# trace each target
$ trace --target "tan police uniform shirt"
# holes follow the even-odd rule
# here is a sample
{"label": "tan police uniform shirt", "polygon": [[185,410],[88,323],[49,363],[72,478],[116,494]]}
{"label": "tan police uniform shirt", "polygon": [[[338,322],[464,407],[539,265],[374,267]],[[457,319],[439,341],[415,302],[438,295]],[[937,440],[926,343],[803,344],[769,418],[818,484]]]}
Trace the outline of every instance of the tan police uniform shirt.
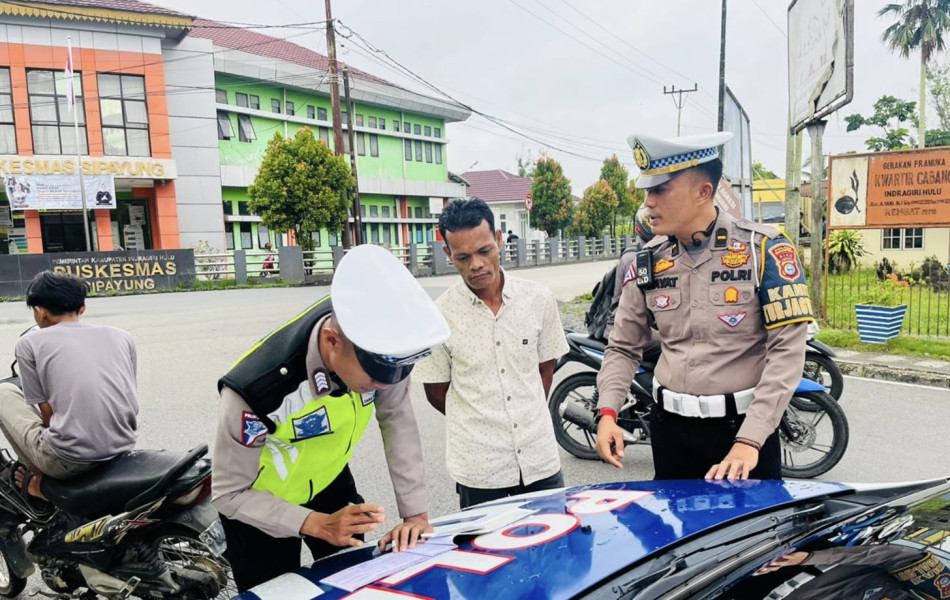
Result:
{"label": "tan police uniform shirt", "polygon": [[554,475],[560,468],[559,454],[538,365],[562,356],[568,349],[553,292],[542,284],[513,276],[503,271],[503,303],[497,315],[460,280],[435,301],[452,330],[449,340],[416,366],[413,376],[424,383],[450,383],[446,398],[446,452],[449,475],[456,481],[470,488],[495,489],[517,486],[522,479],[526,485]]}
{"label": "tan police uniform shirt", "polygon": [[[274,537],[299,537],[301,528],[311,510],[288,502],[268,492],[252,488],[260,470],[260,455],[264,447],[264,435],[248,446],[243,443],[243,412],[251,410],[245,401],[232,389],[226,387],[222,390],[213,460],[212,496],[215,507],[224,516],[247,523]],[[376,417],[382,434],[387,461],[400,516],[404,518],[427,512],[423,458],[420,436],[409,396],[409,378],[376,392],[374,400]],[[321,369],[326,370],[318,349],[318,333],[325,319],[312,329],[306,361],[308,377],[291,396],[290,401],[304,402],[340,391],[334,377],[329,378],[330,389],[318,393],[314,385],[314,374]]]}
{"label": "tan police uniform shirt", "polygon": [[[654,249],[654,288],[644,291],[637,287],[634,275],[624,286],[602,366],[598,376],[599,408],[620,409],[639,365],[645,345],[651,340],[647,316],[652,311],[662,340],[662,352],[654,378],[673,392],[701,395],[732,393],[755,387],[754,399],[736,436],[762,444],[775,429],[802,376],[807,325],[812,319],[806,289],[792,283],[795,268],[801,269],[792,247],[776,228],[736,219],[721,210],[707,247],[694,255],[665,238],[656,238],[646,247]],[[783,279],[771,270],[764,274],[765,246],[779,244],[783,262],[770,261],[787,268]],[[764,308],[756,288],[765,276],[768,283],[785,282],[763,291],[790,311],[778,313],[771,303]],[[723,230],[726,237],[725,247],[716,247],[716,232]],[[783,300],[783,293],[805,294],[805,299]],[[807,308],[807,314],[792,315],[793,309]]]}

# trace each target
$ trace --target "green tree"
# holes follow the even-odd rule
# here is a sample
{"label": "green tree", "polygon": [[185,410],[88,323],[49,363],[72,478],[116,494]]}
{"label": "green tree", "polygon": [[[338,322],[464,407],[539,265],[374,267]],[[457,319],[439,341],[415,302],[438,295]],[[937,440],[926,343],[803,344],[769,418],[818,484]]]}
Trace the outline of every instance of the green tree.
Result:
{"label": "green tree", "polygon": [[613,155],[610,159],[605,159],[600,174],[600,180],[605,181],[613,191],[617,200],[617,207],[612,211],[610,224],[611,228],[611,236],[616,235],[618,217],[632,218],[637,208],[634,204],[634,199],[630,194],[628,186],[629,172],[620,162],[617,156]]}
{"label": "green tree", "polygon": [[930,99],[935,109],[939,122],[939,128],[942,130],[950,130],[950,62],[946,62],[941,64],[932,62],[927,66],[927,82]]}
{"label": "green tree", "polygon": [[299,245],[305,250],[313,250],[314,244],[311,234],[324,228],[332,232],[340,232],[346,224],[349,201],[356,184],[345,157],[336,155],[314,136],[308,127],[297,131],[293,138],[285,138],[278,132],[271,139],[255,180],[248,188],[249,210],[260,216],[264,225],[274,231],[293,230]]}
{"label": "green tree", "polygon": [[893,51],[897,51],[903,58],[909,58],[912,51],[920,51],[921,62],[920,71],[920,114],[918,122],[919,142],[922,148],[926,139],[926,93],[927,85],[926,74],[927,66],[933,54],[944,50],[944,34],[950,30],[950,0],[903,0],[885,5],[879,12],[879,16],[891,16],[896,20],[882,33],[882,41]]}
{"label": "green tree", "polygon": [[859,114],[853,114],[845,118],[847,125],[847,131],[854,131],[864,126],[876,126],[882,128],[884,133],[884,137],[870,137],[865,143],[869,150],[876,151],[892,150],[909,147],[913,142],[908,129],[902,126],[903,123],[914,123],[916,115],[916,103],[901,100],[893,96],[884,95],[874,103],[874,114],[867,118]]}
{"label": "green tree", "polygon": [[753,161],[752,165],[753,171],[753,179],[779,179],[779,176],[774,172],[767,168],[759,161]]}
{"label": "green tree", "polygon": [[536,161],[532,156],[530,150],[528,150],[517,156],[516,160],[517,162],[517,173],[519,177],[530,178],[534,176]]}
{"label": "green tree", "polygon": [[616,213],[619,202],[616,193],[606,180],[598,180],[584,191],[583,198],[574,211],[574,218],[568,232],[572,236],[585,236],[589,237],[602,235]]}
{"label": "green tree", "polygon": [[926,143],[926,147],[950,146],[950,130],[944,129],[931,129],[927,131]]}
{"label": "green tree", "polygon": [[533,201],[533,208],[531,212],[531,220],[533,225],[539,229],[547,232],[549,236],[553,237],[557,235],[558,231],[568,226],[571,222],[573,215],[573,200],[570,181],[565,177],[561,165],[553,158],[542,157],[537,160],[531,190]]}

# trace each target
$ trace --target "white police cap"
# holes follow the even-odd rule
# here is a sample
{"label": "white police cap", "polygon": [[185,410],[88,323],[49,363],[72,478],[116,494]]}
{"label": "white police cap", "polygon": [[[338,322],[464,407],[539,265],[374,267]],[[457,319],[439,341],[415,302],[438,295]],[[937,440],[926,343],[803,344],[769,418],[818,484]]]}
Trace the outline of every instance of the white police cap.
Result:
{"label": "white police cap", "polygon": [[718,132],[718,133],[677,137],[664,139],[643,135],[632,135],[626,140],[633,150],[634,159],[641,172],[636,184],[636,189],[649,189],[672,179],[677,172],[711,161],[719,157],[719,147],[733,138],[734,134],[730,132]]}
{"label": "white police cap", "polygon": [[336,319],[345,336],[357,347],[357,355],[364,370],[374,379],[383,383],[394,383],[407,376],[414,363],[428,355],[432,349],[446,341],[450,334],[449,326],[427,293],[406,268],[391,252],[374,245],[362,245],[350,250],[340,262],[334,274],[331,286],[331,300]]}

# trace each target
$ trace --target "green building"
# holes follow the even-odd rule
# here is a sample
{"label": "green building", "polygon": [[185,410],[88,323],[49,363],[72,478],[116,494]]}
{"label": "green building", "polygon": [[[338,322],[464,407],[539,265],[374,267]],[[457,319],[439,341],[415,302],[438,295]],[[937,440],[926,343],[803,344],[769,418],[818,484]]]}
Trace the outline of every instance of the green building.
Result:
{"label": "green building", "polygon": [[[333,149],[332,116],[327,58],[291,42],[198,18],[188,37],[210,39],[212,47],[224,233],[220,248],[252,250],[262,248],[268,240],[278,246],[287,242],[286,236],[269,232],[248,209],[247,188],[253,181],[269,140],[277,131],[290,138],[299,128],[308,127]],[[340,82],[345,154],[350,152],[345,126],[353,119],[364,242],[396,247],[436,240],[437,218],[430,213],[430,207],[441,206],[445,200],[466,195],[462,180],[448,174],[446,124],[466,120],[470,111],[454,104],[409,91],[367,73],[350,68],[350,94],[354,104],[354,115],[347,114]],[[340,243],[335,232],[322,231],[314,235],[318,251]]]}

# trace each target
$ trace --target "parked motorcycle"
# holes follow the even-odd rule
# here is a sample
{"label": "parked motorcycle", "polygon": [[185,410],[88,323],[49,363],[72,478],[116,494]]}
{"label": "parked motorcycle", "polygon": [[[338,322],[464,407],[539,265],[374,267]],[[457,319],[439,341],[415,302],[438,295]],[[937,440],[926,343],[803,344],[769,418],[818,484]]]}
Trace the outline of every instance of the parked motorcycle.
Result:
{"label": "parked motorcycle", "polygon": [[[784,477],[811,478],[825,473],[840,461],[848,445],[849,431],[846,416],[837,402],[822,385],[804,376],[778,426],[782,450],[782,470]],[[558,360],[555,371],[574,361],[595,370],[576,373],[562,380],[550,395],[549,406],[557,440],[566,451],[579,458],[592,460],[599,459],[595,444],[596,428],[595,421],[597,398],[596,377],[604,356],[605,343],[578,333],[566,332],[570,351]],[[655,341],[644,349],[643,360],[631,386],[626,401],[618,413],[618,424],[624,431],[625,445],[650,444],[649,414],[656,402],[648,390],[653,390],[653,372],[660,355],[660,343]]]}
{"label": "parked motorcycle", "polygon": [[840,400],[844,384],[843,373],[835,361],[836,354],[830,347],[810,336],[806,343],[805,363],[803,376],[822,385],[835,400]]}

